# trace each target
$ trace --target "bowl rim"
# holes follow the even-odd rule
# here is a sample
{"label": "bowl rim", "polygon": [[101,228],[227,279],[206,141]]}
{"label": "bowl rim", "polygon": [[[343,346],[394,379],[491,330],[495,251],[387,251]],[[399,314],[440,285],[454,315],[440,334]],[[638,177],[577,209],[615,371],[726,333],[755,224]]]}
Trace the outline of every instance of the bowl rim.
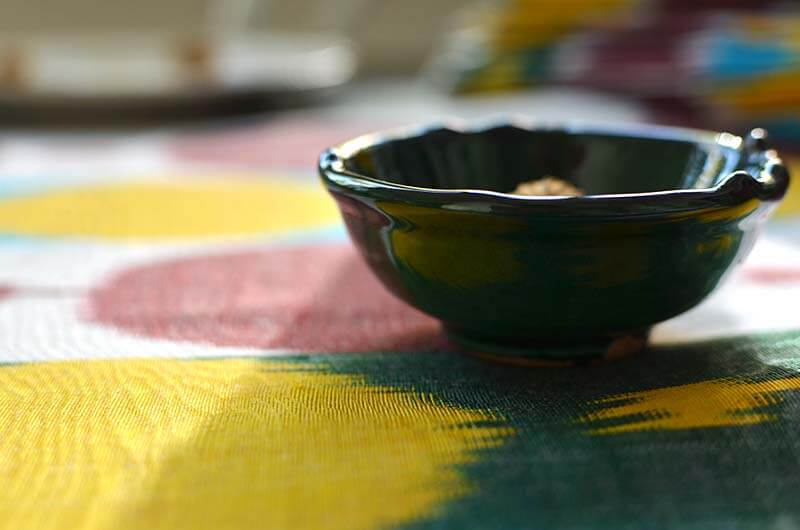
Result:
{"label": "bowl rim", "polygon": [[[745,138],[729,133],[696,129],[645,124],[578,124],[567,122],[546,123],[525,119],[511,119],[469,123],[449,121],[394,129],[362,135],[327,149],[320,155],[318,168],[321,178],[331,192],[369,200],[401,201],[414,204],[475,211],[497,210],[546,211],[556,213],[566,205],[599,208],[607,211],[603,206],[613,209],[626,205],[625,214],[644,213],[648,214],[695,210],[699,208],[729,207],[755,199],[767,202],[780,201],[789,185],[789,173],[775,150],[767,148],[767,132],[760,128],[752,129]],[[725,167],[720,173],[729,172],[715,186],[706,188],[679,188],[647,192],[574,196],[528,196],[471,188],[433,188],[400,184],[360,174],[345,168],[345,161],[365,149],[391,142],[443,131],[462,135],[483,133],[502,128],[511,128],[526,131],[559,131],[571,134],[593,134],[681,141],[740,152],[748,170]]]}

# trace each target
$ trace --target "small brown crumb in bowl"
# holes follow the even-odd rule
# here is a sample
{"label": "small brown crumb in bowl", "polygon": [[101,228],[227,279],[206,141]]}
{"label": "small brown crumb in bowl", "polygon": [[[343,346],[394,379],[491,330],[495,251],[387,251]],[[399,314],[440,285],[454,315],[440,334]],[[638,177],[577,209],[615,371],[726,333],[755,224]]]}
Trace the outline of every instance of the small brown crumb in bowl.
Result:
{"label": "small brown crumb in bowl", "polygon": [[545,177],[535,180],[520,183],[512,193],[516,195],[535,196],[580,196],[584,195],[583,190],[566,181],[550,176]]}

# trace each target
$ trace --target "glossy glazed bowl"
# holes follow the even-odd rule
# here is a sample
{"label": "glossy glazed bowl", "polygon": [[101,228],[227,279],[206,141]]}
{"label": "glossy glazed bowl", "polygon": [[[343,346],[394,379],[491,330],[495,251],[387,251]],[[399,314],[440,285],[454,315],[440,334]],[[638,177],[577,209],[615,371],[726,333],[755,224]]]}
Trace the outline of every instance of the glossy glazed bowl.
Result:
{"label": "glossy glazed bowl", "polygon": [[[477,128],[434,127],[361,137],[323,152],[318,166],[322,180],[339,205],[350,236],[373,271],[393,293],[415,307],[441,320],[449,336],[472,352],[549,359],[613,357],[641,349],[652,325],[684,312],[701,302],[749,252],[764,220],[784,195],[790,178],[776,153],[765,148],[763,130],[755,130],[746,138],[723,133],[656,127],[543,127],[504,124]],[[531,197],[508,194],[517,184],[547,175],[567,180],[586,191],[586,197]]]}

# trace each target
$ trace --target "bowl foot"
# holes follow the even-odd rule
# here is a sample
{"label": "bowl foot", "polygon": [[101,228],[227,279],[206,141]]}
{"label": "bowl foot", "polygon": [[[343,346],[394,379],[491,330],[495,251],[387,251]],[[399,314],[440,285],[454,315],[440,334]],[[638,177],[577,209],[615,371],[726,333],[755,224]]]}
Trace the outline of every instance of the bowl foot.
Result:
{"label": "bowl foot", "polygon": [[447,335],[464,353],[490,361],[518,365],[542,367],[561,367],[612,361],[638,353],[646,347],[650,330],[648,329],[625,332],[576,343],[553,343],[505,341],[447,329]]}

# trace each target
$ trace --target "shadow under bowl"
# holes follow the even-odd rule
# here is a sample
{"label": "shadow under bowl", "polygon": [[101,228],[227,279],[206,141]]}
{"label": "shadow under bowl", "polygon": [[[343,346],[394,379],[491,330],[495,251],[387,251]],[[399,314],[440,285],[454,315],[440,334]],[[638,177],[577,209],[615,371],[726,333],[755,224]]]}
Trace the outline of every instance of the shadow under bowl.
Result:
{"label": "shadow under bowl", "polygon": [[[652,325],[687,311],[708,296],[749,252],[764,220],[784,195],[789,182],[788,173],[775,152],[765,147],[763,130],[754,130],[746,139],[731,134],[649,126],[541,127],[507,123],[473,128],[432,127],[360,137],[323,152],[319,165],[320,177],[337,202],[352,239],[375,274],[391,292],[418,309],[441,320],[449,336],[469,350],[507,357],[559,360],[622,356],[642,348]],[[510,194],[518,184],[548,175],[565,180],[586,191],[583,197],[531,197]]]}

